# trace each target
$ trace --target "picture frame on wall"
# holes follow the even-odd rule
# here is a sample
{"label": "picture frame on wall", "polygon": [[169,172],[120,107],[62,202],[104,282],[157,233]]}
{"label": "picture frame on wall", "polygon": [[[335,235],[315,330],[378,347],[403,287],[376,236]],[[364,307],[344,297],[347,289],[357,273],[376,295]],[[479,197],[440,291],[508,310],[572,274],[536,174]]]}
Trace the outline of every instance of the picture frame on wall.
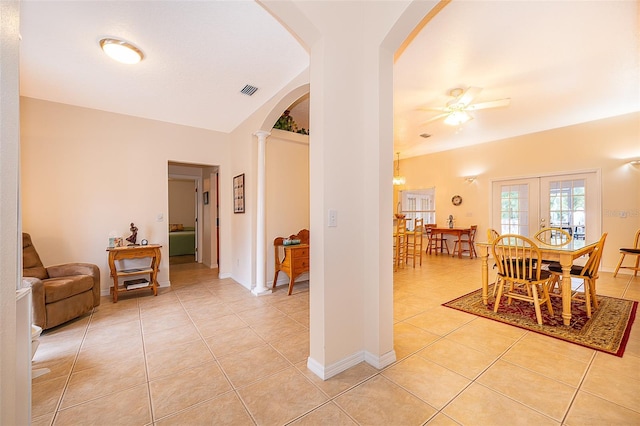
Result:
{"label": "picture frame on wall", "polygon": [[245,213],[245,203],[244,192],[245,194],[244,180],[245,174],[241,174],[234,177],[233,180],[233,185],[234,207],[234,213]]}

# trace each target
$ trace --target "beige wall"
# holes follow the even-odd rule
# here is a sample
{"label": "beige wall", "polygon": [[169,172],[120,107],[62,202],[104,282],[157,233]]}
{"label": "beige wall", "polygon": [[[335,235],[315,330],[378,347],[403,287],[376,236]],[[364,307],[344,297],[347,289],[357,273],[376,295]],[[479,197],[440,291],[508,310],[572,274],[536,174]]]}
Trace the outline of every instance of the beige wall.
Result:
{"label": "beige wall", "polygon": [[169,197],[169,209],[168,224],[181,224],[186,227],[195,227],[195,215],[196,217],[195,198],[196,182],[192,180],[174,180],[170,179],[168,183]]}
{"label": "beige wall", "polygon": [[[267,140],[266,149],[266,176],[267,210],[266,232],[268,245],[267,250],[267,262],[266,275],[268,287],[273,284],[274,270],[274,252],[272,242],[277,237],[287,237],[303,229],[309,229],[309,140],[308,136],[277,130],[272,130],[271,135]],[[288,283],[289,279],[283,272],[277,280],[281,283]],[[304,274],[299,280],[308,279],[308,274]]]}
{"label": "beige wall", "polygon": [[[635,113],[582,124],[424,156],[401,160],[401,173],[406,176],[407,182],[403,189],[436,187],[436,211],[438,224],[445,226],[446,217],[450,214],[455,214],[456,226],[479,225],[479,240],[484,238],[491,223],[490,214],[491,181],[508,178],[547,175],[576,171],[599,170],[601,174],[602,210],[602,231],[608,233],[603,259],[603,270],[613,270],[619,257],[618,248],[631,243],[635,232],[640,226],[640,168],[628,164],[629,158],[640,158],[640,113]],[[461,195],[464,201],[461,206],[455,207],[451,204],[451,197],[456,194]],[[475,182],[469,183],[464,180],[465,176],[479,176]]]}
{"label": "beige wall", "polygon": [[[159,280],[161,285],[168,285],[168,161],[220,165],[221,169],[228,169],[229,157],[229,136],[222,133],[21,97],[21,121],[23,229],[31,235],[45,265],[75,261],[95,263],[101,268],[102,294],[107,294],[110,285],[106,252],[109,234],[113,231],[128,237],[130,221],[138,227],[138,238],[163,245]],[[230,276],[232,272],[230,258],[221,257],[220,273]],[[231,252],[231,240],[221,239],[221,252]],[[229,200],[221,197],[221,208],[229,208]]]}

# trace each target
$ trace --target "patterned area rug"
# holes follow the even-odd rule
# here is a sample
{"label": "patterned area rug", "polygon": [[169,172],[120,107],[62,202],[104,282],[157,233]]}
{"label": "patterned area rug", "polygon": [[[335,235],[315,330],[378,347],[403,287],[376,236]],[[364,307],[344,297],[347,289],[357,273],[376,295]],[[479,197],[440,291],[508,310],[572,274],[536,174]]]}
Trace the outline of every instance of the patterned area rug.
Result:
{"label": "patterned area rug", "polygon": [[554,316],[550,315],[546,307],[542,305],[543,326],[537,325],[534,306],[527,302],[513,299],[511,306],[506,304],[507,300],[504,296],[497,313],[493,313],[494,301],[492,295],[492,286],[490,285],[488,306],[482,305],[481,289],[468,294],[443,304],[448,307],[508,324],[621,357],[623,354],[636,313],[638,302],[629,300],[603,296],[598,296],[599,308],[592,312],[591,319],[587,318],[585,304],[572,300],[572,317],[570,326],[564,326],[562,319],[562,303],[560,297],[552,297],[552,304],[554,311]]}

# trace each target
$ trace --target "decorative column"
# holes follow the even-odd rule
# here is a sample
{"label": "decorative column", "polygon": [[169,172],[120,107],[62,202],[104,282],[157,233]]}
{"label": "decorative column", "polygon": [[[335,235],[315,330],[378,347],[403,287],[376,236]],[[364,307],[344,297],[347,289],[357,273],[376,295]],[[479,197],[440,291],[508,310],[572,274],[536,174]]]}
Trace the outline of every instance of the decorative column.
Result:
{"label": "decorative column", "polygon": [[257,296],[263,295],[271,293],[271,289],[269,289],[265,286],[266,282],[266,138],[270,136],[270,132],[260,130],[254,133],[258,140],[257,189],[257,215],[256,238],[256,285],[251,292]]}

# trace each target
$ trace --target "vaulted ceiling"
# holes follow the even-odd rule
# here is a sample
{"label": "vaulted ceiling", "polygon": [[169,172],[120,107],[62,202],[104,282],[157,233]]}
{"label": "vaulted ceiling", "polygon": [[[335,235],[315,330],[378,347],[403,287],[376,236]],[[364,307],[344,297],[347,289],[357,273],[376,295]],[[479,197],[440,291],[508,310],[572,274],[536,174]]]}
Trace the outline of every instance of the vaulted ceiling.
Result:
{"label": "vaulted ceiling", "polygon": [[[397,60],[394,69],[394,147],[404,158],[619,115],[640,110],[640,70],[638,2],[632,0],[610,1],[453,1],[429,22]],[[255,1],[176,1],[158,2],[136,1],[21,1],[21,95],[46,100],[225,132],[230,132],[309,65],[309,55],[288,32]],[[482,87],[474,101],[480,102],[510,97],[510,106],[473,112],[474,119],[460,127],[446,126],[441,120],[425,123],[436,113],[425,108],[443,106],[449,101],[451,88]],[[106,36],[118,36],[137,45],[145,52],[145,59],[135,66],[118,64],[102,54],[97,41]],[[259,87],[252,97],[239,93],[246,84]]]}

